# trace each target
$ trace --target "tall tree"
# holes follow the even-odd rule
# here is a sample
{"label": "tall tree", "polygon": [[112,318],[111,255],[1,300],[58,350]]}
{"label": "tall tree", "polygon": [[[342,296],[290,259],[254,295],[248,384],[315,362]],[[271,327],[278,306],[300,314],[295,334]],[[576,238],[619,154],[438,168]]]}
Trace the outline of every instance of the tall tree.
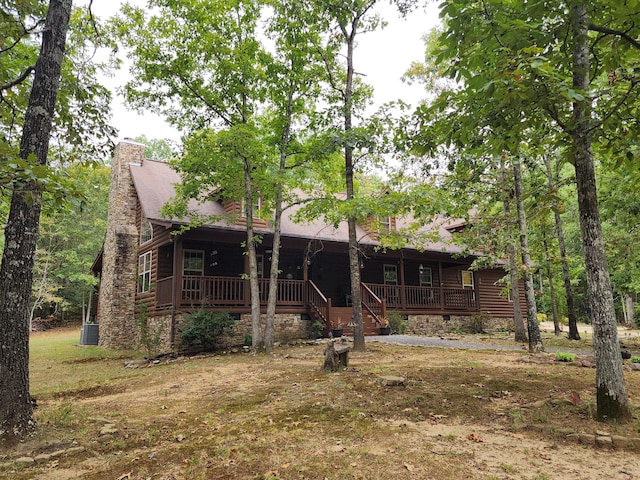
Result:
{"label": "tall tree", "polygon": [[[569,270],[562,219],[559,210],[559,205],[555,204],[552,209],[554,213],[554,231],[557,239],[562,269],[562,275],[566,302],[568,322],[569,329],[568,338],[572,340],[580,340],[580,337],[577,326],[577,318],[573,292]],[[550,195],[554,195],[557,190],[553,177],[553,172],[551,166],[551,160],[549,155],[543,154],[542,157],[544,162],[547,175],[547,183]]]}
{"label": "tall tree", "polygon": [[[631,19],[637,18],[640,7],[636,2],[595,2],[588,8],[583,1],[555,2],[548,1],[534,2],[494,0],[480,3],[465,1],[444,1],[445,30],[440,37],[441,46],[438,61],[445,63],[448,74],[465,84],[461,90],[480,101],[495,102],[505,98],[504,113],[511,114],[515,110],[522,132],[553,121],[557,131],[571,144],[566,154],[575,167],[592,321],[594,325],[594,347],[596,354],[596,383],[598,394],[598,418],[625,419],[629,413],[614,316],[613,301],[604,251],[596,198],[593,149],[594,139],[616,143],[615,134],[637,127],[628,122],[628,115],[638,100],[640,82],[633,70],[640,49],[638,25]],[[487,116],[476,115],[475,128],[484,128]],[[468,126],[474,123],[473,116],[468,116]],[[593,101],[595,91],[599,102]],[[591,38],[589,31],[596,32]]]}
{"label": "tall tree", "polygon": [[[525,330],[520,299],[519,273],[516,260],[517,250],[513,241],[509,241],[507,245],[508,264],[508,268],[511,296],[514,306],[514,328],[515,340],[518,342],[527,342],[528,340]],[[511,217],[511,204],[512,198],[510,184],[507,183],[506,176],[506,167],[501,163],[501,180],[504,186],[503,208],[507,222]]]}
{"label": "tall tree", "polygon": [[[5,231],[5,244],[0,271],[0,344],[0,393],[0,438],[8,442],[21,437],[34,428],[31,398],[29,393],[28,346],[29,306],[42,192],[36,180],[18,182],[14,184],[10,210]],[[51,132],[69,21],[71,14],[72,0],[51,0],[47,13],[40,52],[36,65],[29,103],[25,116],[20,146],[20,158],[28,162],[33,169],[46,165]]]}
{"label": "tall tree", "polygon": [[[345,170],[346,204],[353,207],[355,203],[355,190],[354,177],[356,166],[354,155],[356,140],[354,126],[354,88],[356,72],[354,68],[354,53],[358,36],[363,33],[376,28],[380,22],[380,18],[372,12],[377,0],[351,0],[347,2],[338,2],[330,0],[321,4],[327,8],[327,14],[333,24],[337,26],[337,35],[346,50],[346,75],[342,81],[335,77],[333,67],[328,65],[328,71],[332,88],[339,94],[343,124],[343,146]],[[360,265],[361,261],[359,244],[356,230],[358,219],[354,208],[347,207],[348,238],[348,252],[351,288],[350,292],[353,311],[352,317],[354,336],[354,351],[365,351],[364,330],[363,326]]]}
{"label": "tall tree", "polygon": [[533,263],[530,256],[528,232],[523,196],[523,188],[522,171],[520,160],[516,158],[512,162],[512,166],[514,178],[515,196],[517,207],[517,211],[520,245],[520,249],[524,273],[526,302],[527,306],[527,323],[529,342],[529,353],[535,353],[543,351],[543,346],[538,324],[536,302],[533,281]]}
{"label": "tall tree", "polygon": [[581,229],[582,233],[593,331],[593,339],[596,362],[596,380],[598,417],[625,420],[630,417],[628,402],[622,367],[615,316],[612,288],[609,277],[597,199],[594,159],[592,147],[592,122],[590,86],[590,47],[588,27],[589,19],[586,2],[575,2],[571,9],[571,33],[573,41],[573,87],[576,91],[585,93],[573,101],[573,125],[570,132],[573,148],[573,161],[575,166]]}
{"label": "tall tree", "polygon": [[[292,173],[300,164],[301,147],[298,132],[305,129],[323,77],[318,70],[320,58],[317,48],[325,22],[317,9],[303,8],[297,3],[287,0],[254,1],[240,0],[229,2],[201,2],[194,4],[179,2],[148,2],[160,9],[160,13],[146,16],[142,10],[126,6],[121,19],[116,24],[119,35],[133,52],[135,78],[146,82],[133,81],[127,86],[128,98],[137,108],[153,108],[166,116],[169,121],[188,132],[184,156],[172,163],[182,176],[176,204],[170,207],[175,214],[186,215],[186,199],[191,198],[206,201],[212,198],[243,199],[247,235],[245,243],[249,259],[253,349],[272,351],[274,344],[274,322],[279,270],[280,222],[283,210],[292,200]],[[271,219],[274,232],[265,323],[261,319],[256,249],[262,237],[253,233],[254,214]],[[265,19],[264,37],[258,32],[258,23]]]}
{"label": "tall tree", "polygon": [[[203,159],[207,156],[193,140],[209,140],[211,148],[230,163],[224,174],[236,173],[234,180],[214,184],[220,194],[220,185],[224,185],[227,198],[243,199],[246,219],[246,246],[249,262],[249,277],[251,296],[252,344],[254,350],[263,348],[263,334],[260,322],[260,303],[256,248],[253,220],[260,192],[255,190],[257,178],[264,169],[263,147],[259,145],[256,115],[265,96],[265,51],[257,36],[262,4],[251,0],[187,2],[148,0],[146,9],[124,5],[120,17],[113,22],[117,36],[130,51],[132,80],[125,86],[125,96],[130,105],[141,110],[149,108],[163,115],[173,125],[191,135],[193,139],[185,141],[187,155],[192,154],[193,158],[185,163],[201,173],[203,169],[194,164],[193,159]],[[175,166],[184,174],[179,193],[200,197],[205,195],[187,180],[188,172],[178,161]]]}

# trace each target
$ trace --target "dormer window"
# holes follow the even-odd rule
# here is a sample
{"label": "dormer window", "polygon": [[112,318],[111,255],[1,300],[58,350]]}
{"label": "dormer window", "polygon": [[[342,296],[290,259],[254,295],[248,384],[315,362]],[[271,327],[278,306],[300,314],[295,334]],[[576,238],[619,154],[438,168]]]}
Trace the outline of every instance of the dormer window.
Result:
{"label": "dormer window", "polygon": [[[253,212],[254,218],[256,213],[256,212],[260,210],[262,206],[261,200],[259,197],[255,202],[253,206]],[[241,216],[246,219],[246,207],[245,209],[246,203],[244,199],[242,200],[241,209]]]}
{"label": "dormer window", "polygon": [[143,213],[141,221],[140,236],[140,244],[143,244],[147,242],[152,240],[153,236],[153,228],[151,224]]}
{"label": "dormer window", "polygon": [[379,219],[380,223],[380,228],[381,232],[383,232],[387,233],[390,231],[391,227],[391,217],[389,216],[384,216]]}

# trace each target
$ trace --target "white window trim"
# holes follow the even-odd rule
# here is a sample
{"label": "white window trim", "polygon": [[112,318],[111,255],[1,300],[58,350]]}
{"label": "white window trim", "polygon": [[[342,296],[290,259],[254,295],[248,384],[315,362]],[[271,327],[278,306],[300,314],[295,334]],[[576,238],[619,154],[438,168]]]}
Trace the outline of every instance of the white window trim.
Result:
{"label": "white window trim", "polygon": [[[462,285],[463,289],[469,288],[470,289],[474,289],[475,287],[475,281],[473,271],[469,270],[463,270],[461,275],[462,277]],[[465,274],[467,274],[471,281],[470,283],[465,283]]]}
{"label": "white window trim", "polygon": [[202,267],[199,273],[197,274],[191,273],[187,274],[190,276],[203,276],[204,274],[204,254],[205,254],[204,250],[192,249],[184,249],[183,252],[182,272],[183,276],[187,275],[185,271],[186,267],[186,263],[185,261],[187,253],[199,253],[202,261]]}
{"label": "white window trim", "polygon": [[[385,285],[392,285],[397,286],[398,284],[398,274],[397,265],[391,264],[384,264],[383,267],[383,280]],[[387,280],[387,274],[386,276],[387,271],[391,271],[395,272],[395,283],[388,283]]]}
{"label": "white window trim", "polygon": [[[258,198],[255,205],[254,206],[254,211],[253,209],[254,216],[255,218],[255,213],[261,209],[262,207],[262,203],[261,198]],[[246,207],[246,202],[244,198],[243,197],[241,204],[241,216],[246,219],[246,210],[245,205]]]}
{"label": "white window trim", "polygon": [[391,232],[392,228],[392,217],[390,216],[383,216],[385,217],[380,217],[378,218],[381,228],[380,227],[381,232],[387,233]]}
{"label": "white window trim", "polygon": [[[144,214],[142,214],[141,222],[140,235],[140,244],[142,245],[153,240],[153,225],[149,222]],[[146,237],[148,233],[148,238]]]}
{"label": "white window trim", "polygon": [[[419,282],[420,286],[425,287],[432,287],[433,285],[433,272],[431,267],[426,267],[421,264],[419,268]],[[423,279],[423,274],[427,272],[429,272],[429,282],[424,282]]]}
{"label": "white window trim", "polygon": [[152,250],[139,256],[138,271],[138,293],[147,293],[151,291],[151,281],[152,259]]}

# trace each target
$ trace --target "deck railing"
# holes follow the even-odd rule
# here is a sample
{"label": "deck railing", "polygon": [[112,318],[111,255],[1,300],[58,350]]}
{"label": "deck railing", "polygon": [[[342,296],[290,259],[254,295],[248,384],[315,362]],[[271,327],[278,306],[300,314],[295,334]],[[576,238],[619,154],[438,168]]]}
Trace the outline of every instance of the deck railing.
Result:
{"label": "deck railing", "polygon": [[[304,281],[300,280],[278,279],[277,284],[277,305],[298,306],[305,306]],[[261,304],[266,304],[268,299],[269,279],[260,279],[259,282]]]}
{"label": "deck railing", "polygon": [[156,293],[156,302],[157,306],[162,308],[166,307],[170,307],[172,304],[172,288],[173,276],[172,276],[157,281],[155,289]]}
{"label": "deck railing", "polygon": [[[388,285],[376,284],[362,284],[362,298],[363,308],[379,321],[386,315],[386,308],[443,311],[478,311],[477,292],[471,289]],[[239,277],[228,277],[184,276],[179,294],[180,307],[208,306],[215,307],[236,307],[249,305],[249,281]],[[309,280],[306,287],[303,280],[278,279],[277,302],[279,306],[308,307],[329,326],[330,322],[331,299],[325,297],[315,284]],[[157,307],[163,308],[171,306],[173,277],[168,277],[157,281],[155,286]],[[266,304],[268,293],[268,279],[260,279],[260,298],[262,306]]]}
{"label": "deck railing", "polygon": [[[478,309],[477,296],[475,290],[458,288],[407,286],[394,285],[372,284],[368,283],[367,285],[378,298],[385,300],[388,308],[399,308],[433,310],[449,310],[474,311]],[[403,301],[403,292],[404,294],[404,304]]]}
{"label": "deck railing", "polygon": [[[209,276],[183,276],[182,281],[182,288],[179,295],[180,301],[180,306],[198,306],[229,307],[249,305],[249,280],[238,277]],[[300,280],[278,279],[277,304],[291,306],[306,306],[304,281]],[[171,306],[172,302],[171,294],[173,277],[167,277],[156,282],[156,303],[158,307]],[[260,279],[259,283],[261,304],[267,304],[269,279]]]}

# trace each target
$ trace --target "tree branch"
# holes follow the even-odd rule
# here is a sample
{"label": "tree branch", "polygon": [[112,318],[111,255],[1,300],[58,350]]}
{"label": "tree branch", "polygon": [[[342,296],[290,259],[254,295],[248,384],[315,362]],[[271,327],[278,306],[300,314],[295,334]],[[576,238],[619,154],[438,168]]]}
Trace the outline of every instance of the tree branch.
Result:
{"label": "tree branch", "polygon": [[35,69],[34,65],[27,67],[27,68],[19,77],[12,81],[4,85],[0,85],[0,91],[8,90],[14,86],[19,84],[23,82]]}
{"label": "tree branch", "polygon": [[619,37],[625,40],[636,49],[640,50],[640,41],[633,38],[626,32],[621,31],[600,26],[599,25],[589,24],[588,27],[589,30],[599,32],[608,35],[614,35]]}

